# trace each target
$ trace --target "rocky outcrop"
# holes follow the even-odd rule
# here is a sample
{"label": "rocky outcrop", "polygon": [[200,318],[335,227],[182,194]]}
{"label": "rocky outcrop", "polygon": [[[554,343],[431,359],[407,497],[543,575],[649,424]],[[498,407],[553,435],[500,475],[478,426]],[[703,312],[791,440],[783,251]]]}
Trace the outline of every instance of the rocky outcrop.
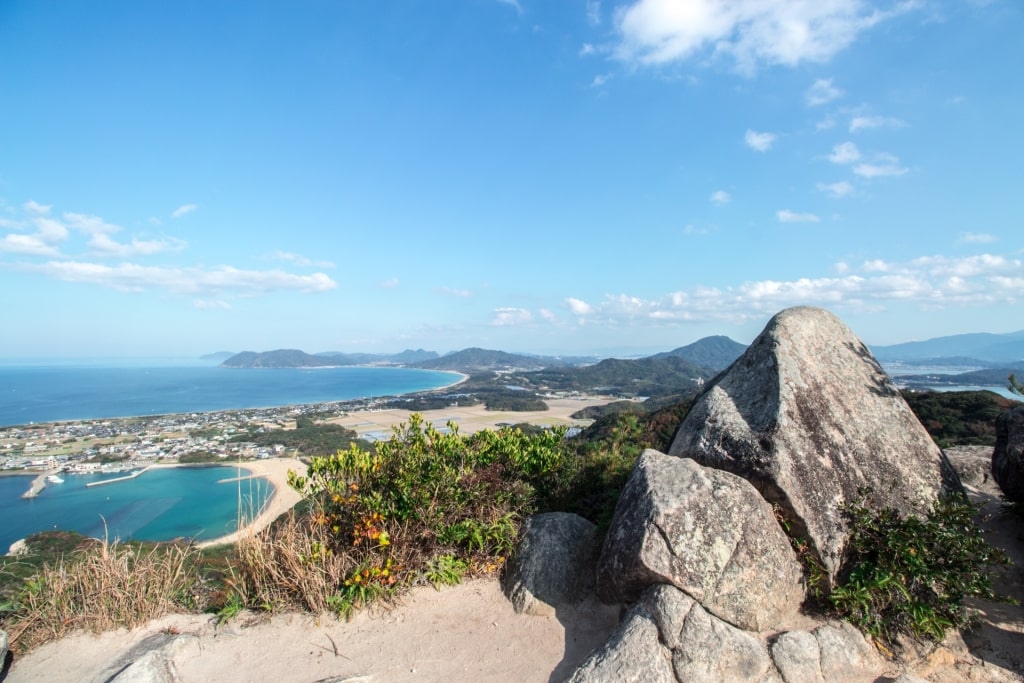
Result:
{"label": "rocky outcrop", "polygon": [[1017,502],[1024,502],[1024,406],[1002,413],[996,420],[996,442],[991,466],[994,479],[1008,499]]}
{"label": "rocky outcrop", "polygon": [[2,674],[6,666],[6,661],[8,652],[9,644],[8,636],[6,632],[0,629],[0,674]]}
{"label": "rocky outcrop", "polygon": [[751,636],[708,613],[696,601],[672,586],[661,585],[650,588],[624,618],[617,631],[602,648],[592,654],[567,681],[571,683],[618,683],[622,681],[658,681],[688,683],[731,681],[769,682],[780,681],[764,646]]}
{"label": "rocky outcrop", "polygon": [[524,526],[515,557],[510,561],[503,583],[504,592],[517,612],[542,616],[554,614],[557,607],[577,602],[594,588],[594,569],[600,549],[595,526],[581,517],[568,513],[546,513],[532,516]]}
{"label": "rocky outcrop", "polygon": [[771,646],[771,656],[785,683],[841,683],[845,681],[861,681],[882,667],[883,663],[878,653],[853,626],[844,622],[822,625],[812,631],[792,631],[781,634]]}
{"label": "rocky outcrop", "polygon": [[734,473],[750,481],[769,502],[778,504],[793,526],[793,532],[806,538],[832,577],[838,572],[848,535],[839,505],[857,498],[862,488],[871,488],[875,503],[912,515],[927,510],[943,488],[962,491],[956,474],[865,345],[834,315],[822,309],[798,307],[779,312],[743,355],[704,390],[680,426],[669,453]]}
{"label": "rocky outcrop", "polygon": [[983,487],[992,477],[993,446],[981,446],[963,445],[942,449],[944,453],[963,484],[975,487]]}
{"label": "rocky outcrop", "polygon": [[706,468],[689,459],[674,458],[650,449],[641,455],[619,499],[598,566],[598,595],[607,602],[634,602],[650,585],[665,584],[676,586],[721,619],[745,629],[756,631],[775,626],[784,616],[796,611],[802,602],[801,567],[771,508],[748,482],[727,472]]}

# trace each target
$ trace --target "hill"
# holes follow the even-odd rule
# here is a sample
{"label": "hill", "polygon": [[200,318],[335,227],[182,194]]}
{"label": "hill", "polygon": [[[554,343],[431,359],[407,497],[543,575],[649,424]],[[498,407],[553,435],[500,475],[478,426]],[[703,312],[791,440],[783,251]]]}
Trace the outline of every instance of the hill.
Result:
{"label": "hill", "polygon": [[438,358],[439,354],[433,351],[426,351],[422,349],[412,350],[408,349],[396,354],[350,353],[333,351],[321,352],[314,355],[336,359],[336,364],[351,365],[363,365],[384,364],[405,365]]}
{"label": "hill", "polygon": [[611,393],[624,396],[636,397],[640,396],[657,397],[690,392],[704,380],[714,376],[716,370],[695,365],[677,356],[651,357],[633,360],[619,359],[607,359],[593,365],[569,368],[550,368],[539,371],[518,373],[514,376],[515,381],[527,388],[537,391],[573,391]]}
{"label": "hill", "polygon": [[653,355],[649,358],[678,357],[693,365],[718,370],[725,369],[743,353],[747,347],[726,336],[718,335],[703,338],[691,344],[666,352]]}
{"label": "hill", "polygon": [[326,367],[346,364],[333,357],[327,357],[312,355],[299,350],[291,349],[281,349],[272,351],[258,353],[247,351],[236,354],[221,363],[221,367],[236,368],[287,368],[310,367]]}
{"label": "hill", "polygon": [[963,359],[983,361],[982,366],[997,363],[1013,364],[1024,360],[1024,331],[1003,334],[981,333],[961,334],[893,345],[872,347],[872,352],[879,361],[900,361],[909,362],[956,357]]}
{"label": "hill", "polygon": [[506,372],[536,370],[554,366],[558,367],[566,365],[565,361],[552,357],[522,355],[473,347],[445,355],[438,358],[409,364],[409,367],[436,370],[450,370],[470,374],[499,371]]}

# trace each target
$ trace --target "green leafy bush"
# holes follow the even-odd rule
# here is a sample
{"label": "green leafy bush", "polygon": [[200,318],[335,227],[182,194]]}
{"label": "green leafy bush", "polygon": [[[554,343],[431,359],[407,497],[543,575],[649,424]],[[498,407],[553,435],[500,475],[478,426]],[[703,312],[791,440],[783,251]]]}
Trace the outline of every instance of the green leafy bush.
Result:
{"label": "green leafy bush", "polygon": [[977,510],[963,496],[951,496],[938,501],[925,519],[903,517],[894,509],[870,509],[863,498],[843,507],[851,532],[848,554],[839,582],[827,599],[828,604],[841,616],[876,638],[892,642],[902,633],[939,642],[949,629],[964,626],[970,622],[971,614],[964,603],[966,598],[1002,599],[993,590],[989,567],[1009,564],[1005,553],[988,545],[973,518]]}

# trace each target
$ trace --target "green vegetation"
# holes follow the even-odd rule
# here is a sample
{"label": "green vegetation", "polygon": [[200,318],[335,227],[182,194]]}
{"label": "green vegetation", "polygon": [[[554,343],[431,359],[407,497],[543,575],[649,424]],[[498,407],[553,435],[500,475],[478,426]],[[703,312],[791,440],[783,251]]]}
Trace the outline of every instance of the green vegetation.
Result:
{"label": "green vegetation", "polygon": [[989,391],[944,392],[932,391],[920,392],[914,391],[903,391],[903,396],[924,427],[940,447],[945,448],[955,445],[995,445],[995,419],[1000,413],[1018,404],[1016,402]]}
{"label": "green vegetation", "polygon": [[195,451],[179,456],[179,462],[183,464],[192,464],[222,462],[222,459],[217,454],[202,450]]}
{"label": "green vegetation", "polygon": [[348,449],[352,443],[364,444],[355,432],[340,425],[328,423],[318,423],[308,417],[299,417],[293,430],[278,429],[258,433],[254,432],[232,438],[231,442],[253,442],[261,446],[280,445],[295,450],[304,455],[312,455]]}
{"label": "green vegetation", "polygon": [[1008,387],[1011,392],[1018,395],[1024,396],[1024,384],[1020,383],[1016,378],[1015,374],[1010,374],[1008,378]]}
{"label": "green vegetation", "polygon": [[967,598],[1001,599],[992,588],[989,567],[1010,564],[1004,553],[989,546],[973,520],[976,510],[964,497],[955,496],[938,501],[925,519],[905,518],[893,509],[871,509],[862,498],[844,507],[851,533],[848,555],[838,584],[825,601],[837,614],[877,638],[892,644],[902,634],[941,642],[947,631],[970,623],[971,613],[964,604]]}
{"label": "green vegetation", "polygon": [[578,368],[548,369],[535,372],[517,373],[510,379],[529,388],[557,391],[599,391],[632,397],[639,396],[658,397],[676,394],[694,386],[694,379],[709,379],[716,371],[694,365],[677,356],[631,360],[607,359],[593,365]]}

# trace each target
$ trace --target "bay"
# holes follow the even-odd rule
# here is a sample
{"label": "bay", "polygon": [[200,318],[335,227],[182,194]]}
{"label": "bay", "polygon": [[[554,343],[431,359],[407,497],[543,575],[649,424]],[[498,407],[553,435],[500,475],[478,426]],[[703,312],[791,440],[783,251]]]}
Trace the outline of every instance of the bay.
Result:
{"label": "bay", "polygon": [[223,368],[218,366],[146,366],[116,367],[93,365],[0,365],[0,427],[33,423],[274,407],[396,395],[440,388],[458,382],[458,373],[404,368],[357,367],[248,369]]}
{"label": "bay", "polygon": [[201,541],[220,537],[236,530],[240,511],[244,519],[251,519],[274,492],[274,486],[261,477],[232,482],[218,483],[225,479],[248,475],[248,471],[225,466],[201,467],[154,468],[133,479],[91,487],[87,483],[124,476],[124,473],[88,474],[62,474],[63,484],[50,484],[34,499],[21,498],[33,480],[32,476],[1,476],[0,482],[0,554],[5,553],[11,544],[34,533],[56,529],[76,531],[90,537],[157,541],[183,537]]}

